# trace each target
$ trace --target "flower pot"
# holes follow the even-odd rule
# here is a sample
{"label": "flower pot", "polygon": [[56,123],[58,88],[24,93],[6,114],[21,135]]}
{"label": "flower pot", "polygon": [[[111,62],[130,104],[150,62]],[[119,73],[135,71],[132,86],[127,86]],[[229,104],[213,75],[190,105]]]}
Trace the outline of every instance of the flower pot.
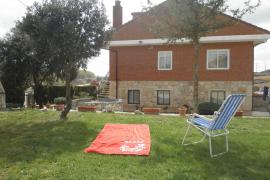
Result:
{"label": "flower pot", "polygon": [[143,112],[146,114],[150,114],[159,115],[160,113],[160,108],[143,108]]}
{"label": "flower pot", "polygon": [[237,111],[235,115],[235,117],[242,117],[243,115],[243,111]]}
{"label": "flower pot", "polygon": [[65,107],[65,105],[63,104],[58,104],[54,105],[54,108],[58,111],[63,111]]}
{"label": "flower pot", "polygon": [[78,106],[78,111],[81,112],[96,112],[96,106]]}
{"label": "flower pot", "polygon": [[182,108],[178,108],[178,109],[180,116],[185,116],[187,112],[187,108],[185,107],[180,107]]}
{"label": "flower pot", "polygon": [[46,104],[46,108],[49,109],[51,108],[51,105],[50,104]]}

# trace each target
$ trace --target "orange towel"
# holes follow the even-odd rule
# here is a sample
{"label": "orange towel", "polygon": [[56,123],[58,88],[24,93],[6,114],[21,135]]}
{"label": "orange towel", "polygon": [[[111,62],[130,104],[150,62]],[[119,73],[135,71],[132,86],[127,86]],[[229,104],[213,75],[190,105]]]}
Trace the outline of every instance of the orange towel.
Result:
{"label": "orange towel", "polygon": [[89,153],[112,154],[135,155],[150,155],[150,146],[151,146],[149,126],[146,124],[105,124],[104,128],[101,131],[96,138],[89,147],[84,150],[84,152]]}

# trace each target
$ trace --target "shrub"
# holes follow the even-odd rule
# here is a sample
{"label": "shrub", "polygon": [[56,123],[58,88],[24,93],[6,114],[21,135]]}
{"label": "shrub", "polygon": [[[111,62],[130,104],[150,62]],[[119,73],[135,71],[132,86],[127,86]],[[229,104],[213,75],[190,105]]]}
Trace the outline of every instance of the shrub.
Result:
{"label": "shrub", "polygon": [[[64,86],[47,86],[45,90],[46,98],[47,96],[47,101],[51,102],[50,103],[54,102],[54,99],[58,97],[64,97],[66,94],[66,87]],[[71,88],[71,97],[73,97],[74,91],[72,87]]]}
{"label": "shrub", "polygon": [[214,113],[215,110],[216,112],[219,108],[221,106],[215,103],[208,102],[204,102],[200,104],[199,104],[198,108],[198,112],[199,114],[208,115],[213,115]]}
{"label": "shrub", "polygon": [[57,104],[65,104],[66,102],[66,98],[64,97],[58,97],[54,99],[54,103]]}
{"label": "shrub", "polygon": [[90,86],[76,86],[74,87],[74,91],[76,96],[80,96],[81,91],[82,92],[87,92],[88,94],[86,95],[90,96],[88,95],[96,97],[97,92],[96,87],[97,86],[92,86],[88,85]]}
{"label": "shrub", "polygon": [[79,97],[82,98],[88,98],[89,97],[89,93],[87,92],[79,92]]}
{"label": "shrub", "polygon": [[261,89],[257,86],[254,86],[253,89],[253,91],[259,91]]}

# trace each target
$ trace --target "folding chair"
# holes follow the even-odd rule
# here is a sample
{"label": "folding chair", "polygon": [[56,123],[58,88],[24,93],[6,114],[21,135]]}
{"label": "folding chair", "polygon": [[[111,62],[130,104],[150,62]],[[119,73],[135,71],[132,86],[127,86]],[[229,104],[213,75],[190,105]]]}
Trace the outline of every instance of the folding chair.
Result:
{"label": "folding chair", "polygon": [[[228,141],[228,137],[229,131],[227,130],[227,126],[243,102],[244,102],[246,95],[242,94],[236,94],[234,95],[230,95],[226,98],[218,111],[214,113],[214,118],[212,119],[207,118],[207,117],[196,114],[193,114],[188,117],[187,122],[189,124],[186,132],[182,142],[182,145],[196,144],[197,143],[203,142],[203,141],[207,135],[209,138],[209,144],[210,156],[213,157],[223,154],[229,151]],[[217,137],[219,136],[225,136],[226,150],[226,151],[217,154],[213,154],[212,144],[212,140],[211,138]],[[191,126],[193,126],[204,134],[203,138],[199,141],[186,144],[185,141]]]}

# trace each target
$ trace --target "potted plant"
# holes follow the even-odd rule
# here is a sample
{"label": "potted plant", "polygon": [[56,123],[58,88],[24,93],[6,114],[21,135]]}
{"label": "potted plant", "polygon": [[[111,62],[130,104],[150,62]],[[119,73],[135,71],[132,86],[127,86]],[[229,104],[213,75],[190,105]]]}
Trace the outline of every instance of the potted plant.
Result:
{"label": "potted plant", "polygon": [[235,117],[242,117],[243,115],[243,111],[241,110],[239,110],[235,113]]}
{"label": "potted plant", "polygon": [[179,108],[178,109],[180,116],[185,116],[187,113],[189,109],[189,106],[185,104]]}
{"label": "potted plant", "polygon": [[65,107],[66,99],[65,97],[58,97],[54,99],[54,104],[55,102],[54,108],[58,111],[63,111]]}
{"label": "potted plant", "polygon": [[78,111],[81,112],[96,112],[96,106],[78,106]]}
{"label": "potted plant", "polygon": [[145,107],[144,109],[143,107],[143,112],[146,114],[153,114],[157,115],[160,114],[160,108],[149,108]]}

